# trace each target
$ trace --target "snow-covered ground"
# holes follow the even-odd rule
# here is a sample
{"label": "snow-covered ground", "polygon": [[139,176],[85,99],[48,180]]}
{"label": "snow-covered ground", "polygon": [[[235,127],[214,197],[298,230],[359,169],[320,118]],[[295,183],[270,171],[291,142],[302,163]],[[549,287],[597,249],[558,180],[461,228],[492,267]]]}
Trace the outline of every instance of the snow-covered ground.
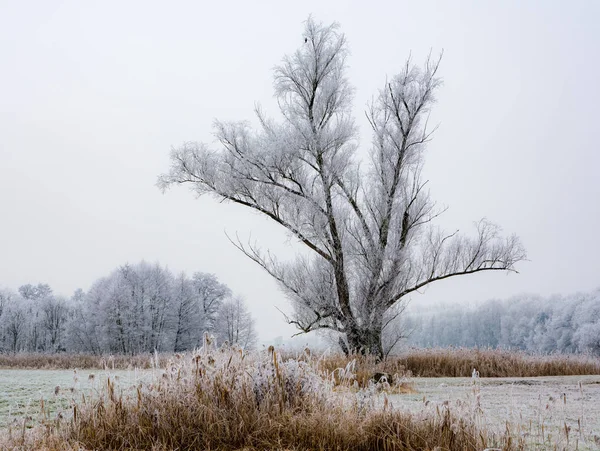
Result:
{"label": "snow-covered ground", "polygon": [[38,370],[2,369],[0,373],[0,428],[16,423],[22,426],[24,417],[29,417],[28,426],[32,425],[45,417],[42,411],[42,404],[48,418],[54,418],[61,412],[68,412],[73,402],[79,400],[83,394],[87,397],[96,395],[109,376],[119,382],[118,386],[126,389],[133,386],[141,380],[150,380],[152,376],[152,370],[116,370],[112,372],[88,370],[79,371],[67,370]]}
{"label": "snow-covered ground", "polygon": [[412,394],[392,395],[388,397],[394,408],[403,409],[413,412],[448,408],[454,412],[473,419],[490,430],[500,432],[509,428],[516,435],[522,436],[532,448],[539,446],[541,450],[545,446],[553,449],[556,444],[558,449],[585,449],[596,450],[600,449],[600,376],[569,376],[563,377],[505,378],[412,378],[416,392]]}
{"label": "snow-covered ground", "polygon": [[[393,408],[416,412],[433,412],[449,408],[452,412],[473,419],[486,429],[501,432],[509,428],[514,435],[523,437],[531,449],[542,449],[546,448],[592,450],[600,449],[600,376],[587,376],[520,378],[412,378],[416,393],[387,396]],[[120,370],[110,372],[89,370],[75,372],[71,370],[0,370],[0,428],[13,424],[23,426],[23,418],[30,417],[26,425],[31,426],[45,417],[41,410],[42,402],[49,418],[53,418],[61,412],[69,414],[72,403],[84,395],[88,398],[98,393],[109,376],[118,382],[117,386],[126,391],[141,381],[150,382],[153,370]]]}

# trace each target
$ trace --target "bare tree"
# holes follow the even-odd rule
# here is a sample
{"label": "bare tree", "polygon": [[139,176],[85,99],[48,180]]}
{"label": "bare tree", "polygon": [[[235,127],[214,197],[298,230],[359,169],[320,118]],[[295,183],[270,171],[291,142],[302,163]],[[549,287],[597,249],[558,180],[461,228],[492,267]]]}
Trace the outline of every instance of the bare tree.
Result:
{"label": "bare tree", "polygon": [[423,154],[432,134],[427,125],[428,114],[441,81],[437,76],[439,61],[428,58],[422,68],[406,61],[399,73],[385,83],[366,112],[374,135],[369,159],[361,164],[356,156],[357,130],[351,114],[353,91],[345,75],[348,51],[345,38],[336,24],[325,26],[308,18],[301,47],[275,69],[275,91],[283,119],[279,122],[268,118],[257,108],[260,129],[254,132],[246,122],[216,122],[215,128],[221,147],[213,150],[204,144],[186,143],[172,151],[170,172],[159,177],[158,186],[164,189],[174,184],[189,184],[197,194],[209,193],[260,212],[285,228],[312,252],[291,262],[281,262],[254,246],[236,242],[237,246],[276,279],[292,301],[295,314],[288,320],[304,332],[325,328],[337,332],[344,338],[342,344],[347,352],[368,352],[383,356],[382,331],[385,314],[405,297],[433,282],[455,276],[491,270],[514,271],[514,264],[525,258],[525,252],[516,236],[501,239],[498,227],[485,220],[478,222],[476,237],[468,238],[457,233],[445,234],[431,223],[442,212],[430,198],[422,174]]}

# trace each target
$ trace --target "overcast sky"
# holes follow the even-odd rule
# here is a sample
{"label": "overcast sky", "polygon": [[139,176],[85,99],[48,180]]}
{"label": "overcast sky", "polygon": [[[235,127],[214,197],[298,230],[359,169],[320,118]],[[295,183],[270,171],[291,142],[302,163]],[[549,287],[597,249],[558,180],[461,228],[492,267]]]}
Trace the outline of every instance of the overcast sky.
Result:
{"label": "overcast sky", "polygon": [[212,119],[251,119],[256,100],[273,113],[272,67],[302,44],[303,21],[312,13],[319,22],[339,21],[351,48],[349,75],[357,90],[355,104],[364,147],[371,141],[362,110],[386,78],[397,73],[411,51],[414,61],[423,61],[430,49],[445,52],[440,72],[444,80],[431,120],[441,125],[427,152],[425,176],[430,180],[432,198],[450,207],[439,223],[448,230],[470,231],[472,222],[484,217],[500,224],[506,232],[520,235],[531,260],[518,265],[520,274],[486,273],[445,281],[412,298],[413,306],[433,302],[471,302],[526,293],[551,294],[590,290],[600,286],[600,151],[598,135],[600,120],[600,1],[544,2],[307,1],[152,2],[148,1],[0,1],[0,286],[16,289],[20,284],[46,282],[59,294],[69,295],[77,288],[88,289],[93,281],[126,262],[159,262],[175,272],[212,272],[249,302],[262,339],[293,333],[274,306],[288,307],[273,281],[229,243],[224,232],[255,240],[285,257],[293,254],[296,244],[274,225],[239,206],[220,204],[207,196],[199,199],[182,186],[162,194],[155,186],[157,176],[168,169],[170,147],[191,140],[212,142]]}

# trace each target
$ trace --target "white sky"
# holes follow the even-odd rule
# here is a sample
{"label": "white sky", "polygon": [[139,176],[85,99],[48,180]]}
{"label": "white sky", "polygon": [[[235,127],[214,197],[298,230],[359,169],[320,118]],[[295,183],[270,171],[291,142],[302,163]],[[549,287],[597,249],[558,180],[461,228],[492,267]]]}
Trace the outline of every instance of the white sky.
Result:
{"label": "white sky", "polygon": [[292,254],[295,244],[270,223],[238,206],[220,204],[208,197],[197,199],[185,188],[175,188],[162,195],[154,185],[158,175],[168,169],[170,147],[189,140],[212,141],[212,119],[251,119],[255,100],[273,113],[272,67],[302,44],[303,22],[311,12],[318,21],[339,21],[351,45],[350,78],[357,89],[355,105],[365,147],[371,142],[362,112],[366,103],[388,77],[397,72],[410,52],[418,63],[430,52],[445,51],[440,73],[444,80],[431,121],[441,124],[427,154],[426,172],[434,198],[451,208],[439,222],[449,230],[469,230],[471,222],[486,216],[522,238],[531,261],[519,264],[520,275],[485,274],[445,281],[412,298],[413,305],[432,301],[469,302],[530,292],[545,294],[590,290],[600,286],[600,160],[598,140],[600,93],[600,1],[546,2],[296,1],[160,2],[140,1],[0,1],[0,285],[14,289],[25,283],[48,282],[59,294],[70,295],[78,286],[87,291],[93,281],[125,263],[144,260],[168,265],[175,272],[211,271],[249,302],[262,339],[294,333],[274,307],[288,306],[269,277],[228,242],[224,231],[249,236],[284,256]]}

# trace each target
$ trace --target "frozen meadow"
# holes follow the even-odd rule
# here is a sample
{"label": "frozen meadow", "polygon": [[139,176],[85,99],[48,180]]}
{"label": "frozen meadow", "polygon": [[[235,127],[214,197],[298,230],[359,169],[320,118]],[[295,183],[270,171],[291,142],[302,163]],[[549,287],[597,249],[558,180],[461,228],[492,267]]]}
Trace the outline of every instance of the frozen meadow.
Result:
{"label": "frozen meadow", "polygon": [[[487,446],[501,446],[505,449],[567,449],[595,450],[600,446],[600,375],[577,376],[484,378],[480,377],[395,377],[391,384],[364,379],[365,368],[352,362],[331,371],[324,358],[302,354],[295,359],[285,358],[267,352],[245,355],[239,352],[215,351],[175,356],[166,366],[139,370],[84,370],[8,369],[0,370],[0,428],[12,436],[41,430],[39,425],[52,426],[71,424],[75,404],[80,415],[79,424],[87,424],[87,432],[78,437],[91,448],[106,446],[106,439],[88,435],[96,422],[112,424],[111,428],[144,424],[145,416],[142,406],[149,402],[148,413],[159,429],[173,426],[159,425],[163,410],[171,417],[189,409],[190,417],[211,408],[223,410],[220,414],[200,421],[225,421],[221,415],[231,407],[231,399],[236,398],[236,414],[252,405],[270,417],[273,407],[280,414],[282,409],[309,418],[317,412],[330,410],[344,418],[380,418],[381,428],[393,412],[405,413],[416,424],[433,418],[438,426],[445,423],[443,418],[453,418],[448,423],[453,433],[458,433],[463,420],[481,434]],[[521,447],[505,447],[508,437]],[[116,419],[126,411],[126,421]],[[472,449],[486,449],[474,442]]]}
{"label": "frozen meadow", "polygon": [[394,407],[412,412],[433,411],[437,409],[449,409],[475,421],[482,428],[498,433],[508,430],[525,441],[527,448],[554,449],[554,444],[559,449],[600,449],[600,376],[554,376],[550,377],[507,378],[412,378],[416,393],[388,396]]}
{"label": "frozen meadow", "polygon": [[85,396],[89,398],[99,396],[109,378],[118,382],[122,388],[134,387],[141,382],[149,382],[153,377],[153,370],[115,370],[109,371],[81,370],[54,370],[34,369],[30,370],[16,369],[1,369],[0,374],[0,428],[5,428],[11,425],[17,425],[21,426],[25,423],[26,427],[31,427],[45,419],[54,419],[60,414],[67,416],[71,415],[73,404]]}

